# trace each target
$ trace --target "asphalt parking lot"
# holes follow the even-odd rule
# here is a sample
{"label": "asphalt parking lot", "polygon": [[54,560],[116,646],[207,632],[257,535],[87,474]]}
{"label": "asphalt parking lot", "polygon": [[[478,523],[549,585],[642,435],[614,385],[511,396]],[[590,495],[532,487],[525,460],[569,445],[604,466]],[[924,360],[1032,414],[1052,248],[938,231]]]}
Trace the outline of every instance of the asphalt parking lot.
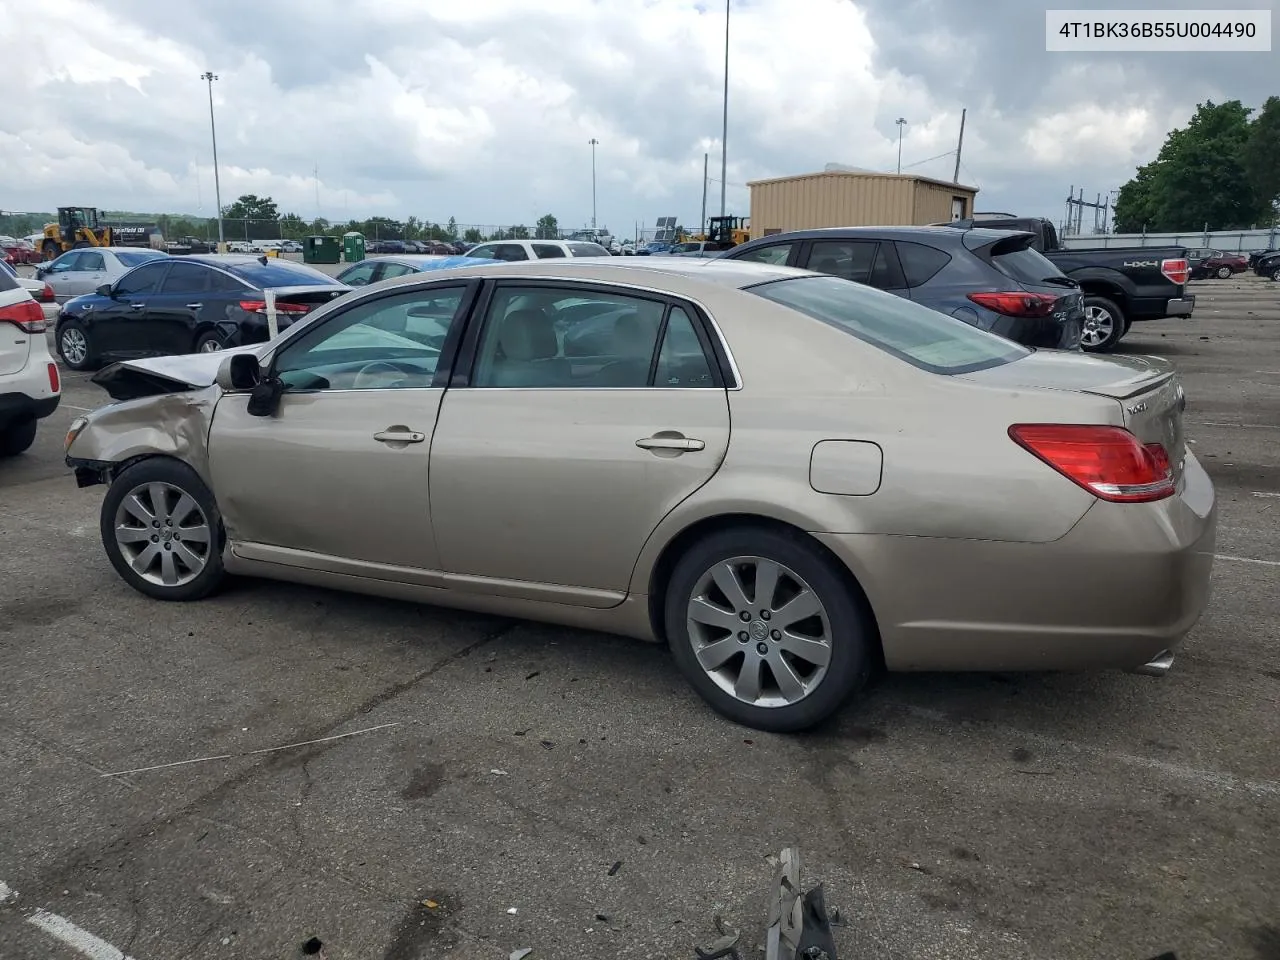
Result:
{"label": "asphalt parking lot", "polygon": [[746,932],[742,958],[758,958],[772,868],[765,857],[794,842],[804,850],[806,882],[820,882],[848,924],[836,930],[842,956],[862,960],[1124,958],[1280,958],[1280,397],[1280,286],[1248,276],[1197,284],[1194,317],[1137,325],[1120,351],[1169,357],[1180,368],[1188,395],[1187,434],[1217,485],[1221,511],[1212,605],[1163,680],[1123,674],[888,676],[825,730],[799,738],[761,734],[721,721],[684,685],[664,650],[607,636],[249,580],[197,605],[160,605],[133,592],[112,571],[97,540],[99,488],[78,490],[61,459],[62,434],[75,415],[107,399],[83,374],[64,371],[64,398],[29,454],[0,465],[0,958],[74,958],[32,920],[57,915],[136,959],[297,957],[305,940],[320,938],[327,958],[504,958],[520,947],[541,958],[694,958],[693,945],[714,940],[714,914]]}

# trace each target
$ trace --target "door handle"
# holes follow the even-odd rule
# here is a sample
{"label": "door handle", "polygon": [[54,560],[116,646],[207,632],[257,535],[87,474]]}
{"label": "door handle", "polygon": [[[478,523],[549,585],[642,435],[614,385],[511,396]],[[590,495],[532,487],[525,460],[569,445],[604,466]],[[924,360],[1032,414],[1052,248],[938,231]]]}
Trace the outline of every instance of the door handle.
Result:
{"label": "door handle", "polygon": [[139,303],[131,303],[130,306],[132,310],[142,310],[145,306],[145,304]]}
{"label": "door handle", "polygon": [[677,436],[653,436],[635,441],[637,447],[652,450],[656,449],[686,452],[700,451],[705,448],[705,444],[702,440]]}
{"label": "door handle", "polygon": [[407,431],[387,430],[374,434],[374,439],[379,442],[388,443],[417,443],[424,442],[427,436],[423,433],[414,431]]}
{"label": "door handle", "polygon": [[203,307],[203,303],[188,303],[185,308],[192,309],[199,309]]}

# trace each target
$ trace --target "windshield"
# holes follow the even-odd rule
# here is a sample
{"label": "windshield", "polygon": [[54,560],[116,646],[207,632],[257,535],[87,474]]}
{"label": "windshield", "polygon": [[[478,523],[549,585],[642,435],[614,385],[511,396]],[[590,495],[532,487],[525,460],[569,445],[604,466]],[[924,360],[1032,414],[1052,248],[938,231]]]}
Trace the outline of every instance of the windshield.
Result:
{"label": "windshield", "polygon": [[164,257],[167,254],[157,251],[133,251],[117,252],[115,257],[124,265],[130,267],[134,267],[146,262]]}
{"label": "windshield", "polygon": [[269,261],[265,265],[256,261],[244,264],[228,265],[227,270],[259,288],[324,284],[331,285],[337,282],[332,278],[307,266],[277,260],[273,262]]}
{"label": "windshield", "polygon": [[1022,346],[905,299],[839,278],[823,276],[778,280],[746,288],[747,291],[793,309],[842,330],[918,368],[937,374],[958,375],[1005,364],[1029,355],[1030,351]]}

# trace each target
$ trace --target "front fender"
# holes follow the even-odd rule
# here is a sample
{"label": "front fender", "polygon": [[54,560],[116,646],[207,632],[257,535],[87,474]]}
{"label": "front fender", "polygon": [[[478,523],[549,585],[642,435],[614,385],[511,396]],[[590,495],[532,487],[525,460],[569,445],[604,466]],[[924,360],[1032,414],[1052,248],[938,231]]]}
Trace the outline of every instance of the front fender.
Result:
{"label": "front fender", "polygon": [[206,484],[210,484],[208,460],[208,438],[214,410],[220,391],[215,385],[203,389],[152,396],[107,405],[90,413],[68,447],[66,457],[69,466],[104,472],[132,460],[148,456],[170,456],[191,466]]}

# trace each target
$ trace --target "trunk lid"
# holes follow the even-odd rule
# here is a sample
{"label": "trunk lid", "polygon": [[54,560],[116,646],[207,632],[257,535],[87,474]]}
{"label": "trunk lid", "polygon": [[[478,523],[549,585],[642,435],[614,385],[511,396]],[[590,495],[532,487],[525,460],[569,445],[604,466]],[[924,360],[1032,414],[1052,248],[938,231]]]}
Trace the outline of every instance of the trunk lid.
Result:
{"label": "trunk lid", "polygon": [[1111,357],[1105,359],[1082,354],[1056,351],[1038,351],[1015,362],[965,375],[963,379],[999,388],[1042,388],[1081,392],[1113,399],[1121,405],[1124,426],[1144,443],[1160,443],[1166,451],[1176,480],[1181,478],[1185,457],[1185,444],[1182,415],[1185,408],[1185,393],[1172,365],[1156,357]]}

